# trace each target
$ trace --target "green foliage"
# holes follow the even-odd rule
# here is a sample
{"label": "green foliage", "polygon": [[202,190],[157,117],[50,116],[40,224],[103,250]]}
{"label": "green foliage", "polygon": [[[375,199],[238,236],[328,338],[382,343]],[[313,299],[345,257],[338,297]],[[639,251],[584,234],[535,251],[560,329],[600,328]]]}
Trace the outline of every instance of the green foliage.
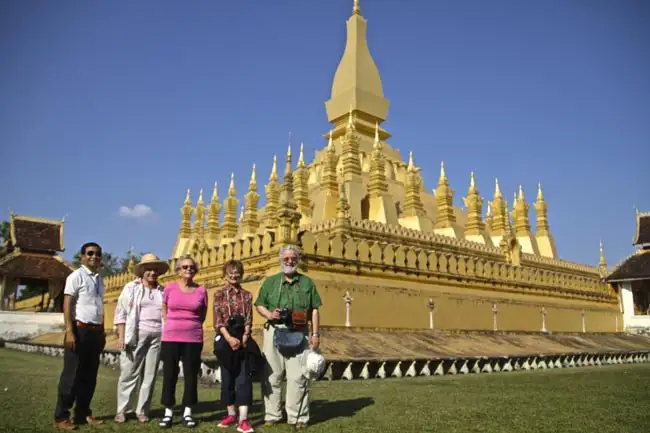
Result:
{"label": "green foliage", "polygon": [[[127,252],[121,257],[108,252],[102,251],[102,266],[99,272],[101,275],[105,277],[123,273],[127,271],[131,255],[131,253]],[[78,267],[81,266],[81,255],[78,251],[73,258],[72,262],[74,266]],[[143,253],[134,254],[133,255],[135,263],[137,264]]]}
{"label": "green foliage", "polygon": [[7,221],[3,221],[1,222],[0,223],[0,256],[4,254],[6,249],[5,246],[10,237],[10,223]]}

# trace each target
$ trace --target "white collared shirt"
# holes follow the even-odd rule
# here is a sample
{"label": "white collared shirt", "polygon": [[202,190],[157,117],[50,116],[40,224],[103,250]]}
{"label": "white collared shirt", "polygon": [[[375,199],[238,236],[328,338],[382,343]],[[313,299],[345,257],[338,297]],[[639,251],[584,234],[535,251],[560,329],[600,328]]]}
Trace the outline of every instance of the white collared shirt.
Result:
{"label": "white collared shirt", "polygon": [[99,274],[91,272],[86,266],[82,266],[73,272],[67,277],[64,291],[64,295],[68,295],[72,296],[74,301],[73,306],[74,318],[78,321],[91,324],[103,324],[104,312],[104,307],[103,303],[104,295],[104,287],[103,278]]}

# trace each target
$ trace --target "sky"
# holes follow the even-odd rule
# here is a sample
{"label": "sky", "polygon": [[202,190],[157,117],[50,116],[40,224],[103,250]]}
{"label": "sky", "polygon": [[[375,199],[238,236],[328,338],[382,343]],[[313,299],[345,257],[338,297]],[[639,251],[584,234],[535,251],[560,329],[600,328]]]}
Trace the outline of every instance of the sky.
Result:
{"label": "sky", "polygon": [[[332,79],[345,45],[345,23],[351,14],[352,0],[195,1],[142,0],[35,2],[1,0],[0,5],[0,160],[0,219],[8,219],[10,213],[65,220],[65,258],[71,258],[84,241],[98,241],[106,251],[121,254],[130,249],[170,257],[181,220],[180,208],[189,187],[194,203],[202,187],[208,200],[216,180],[221,200],[225,198],[230,175],[233,171],[240,201],[246,191],[252,164],[257,164],[258,190],[262,196],[274,153],[283,162],[290,131],[295,148],[303,141],[308,163],[316,150],[327,144],[321,136],[329,130],[324,103],[330,96]],[[520,183],[531,203],[540,181],[549,207],[549,220],[560,258],[597,266],[601,238],[611,267],[634,251],[635,209],[650,211],[648,163],[650,140],[650,2],[643,0],[457,0],[361,0],[362,15],[368,20],[368,41],[391,106],[384,126],[393,136],[388,142],[405,156],[412,150],[428,191],[436,186],[442,159],[459,207],[467,191],[471,169],[476,171],[477,184],[486,202],[493,196],[495,176],[509,201]]]}

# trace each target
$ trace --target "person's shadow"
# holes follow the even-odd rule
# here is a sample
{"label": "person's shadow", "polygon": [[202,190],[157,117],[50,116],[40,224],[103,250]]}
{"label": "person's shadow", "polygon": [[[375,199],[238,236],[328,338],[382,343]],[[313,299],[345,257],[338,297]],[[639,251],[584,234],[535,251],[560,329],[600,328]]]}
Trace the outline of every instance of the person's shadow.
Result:
{"label": "person's shadow", "polygon": [[309,424],[312,425],[338,418],[346,418],[351,417],[361,410],[374,404],[375,402],[374,398],[370,397],[353,398],[355,399],[329,401],[325,400],[313,400],[310,404],[310,419]]}

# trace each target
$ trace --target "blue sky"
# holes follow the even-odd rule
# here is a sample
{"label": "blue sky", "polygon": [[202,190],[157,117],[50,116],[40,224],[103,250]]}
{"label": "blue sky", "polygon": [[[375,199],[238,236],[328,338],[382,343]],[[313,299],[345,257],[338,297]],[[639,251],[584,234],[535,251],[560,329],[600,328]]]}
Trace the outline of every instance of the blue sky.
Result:
{"label": "blue sky", "polygon": [[[308,159],[326,142],[320,136],[329,129],[324,107],[345,42],[345,22],[350,15],[353,0],[195,1],[44,2],[4,1],[0,3],[0,138],[2,153],[0,206],[6,219],[11,208],[17,213],[50,218],[65,218],[66,257],[71,257],[83,242],[95,239],[111,252],[151,251],[168,258],[176,238],[185,191],[190,187],[194,202],[201,187],[209,197],[213,182],[218,180],[223,200],[231,170],[235,175],[239,197],[245,192],[252,163],[257,163],[260,192],[268,176],[273,154],[284,155],[290,130],[295,143],[304,142]],[[491,198],[495,176],[509,199],[521,182],[530,202],[540,180],[549,206],[549,218],[561,258],[597,265],[599,239],[604,239],[607,259],[612,266],[632,251],[635,207],[650,211],[648,163],[650,140],[650,1],[587,0],[507,1],[360,0],[371,50],[382,76],[385,93],[391,104],[385,128],[393,134],[390,143],[405,155],[411,149],[429,190],[435,186],[442,159],[460,206],[473,168],[483,197]],[[149,206],[155,214],[141,218],[119,216],[119,207]]]}

